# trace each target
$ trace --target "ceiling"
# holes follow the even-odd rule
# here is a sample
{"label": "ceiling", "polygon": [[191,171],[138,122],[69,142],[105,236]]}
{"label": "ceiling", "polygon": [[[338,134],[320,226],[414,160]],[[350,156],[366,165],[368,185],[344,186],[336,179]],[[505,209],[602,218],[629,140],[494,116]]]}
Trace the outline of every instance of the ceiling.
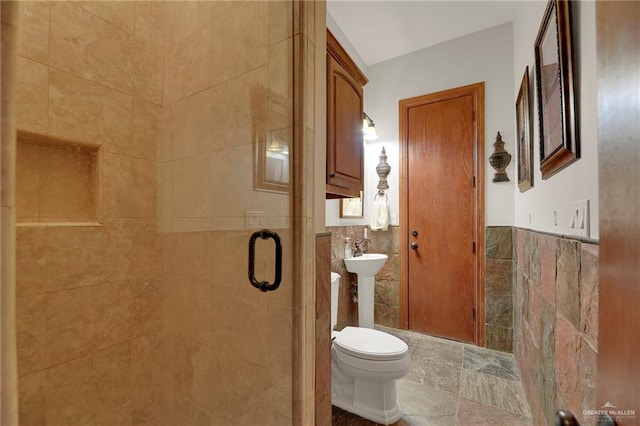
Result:
{"label": "ceiling", "polygon": [[417,0],[411,1],[327,0],[327,10],[342,30],[367,66],[371,65],[455,38],[502,24],[513,20],[516,1],[459,1],[455,0],[445,1]]}

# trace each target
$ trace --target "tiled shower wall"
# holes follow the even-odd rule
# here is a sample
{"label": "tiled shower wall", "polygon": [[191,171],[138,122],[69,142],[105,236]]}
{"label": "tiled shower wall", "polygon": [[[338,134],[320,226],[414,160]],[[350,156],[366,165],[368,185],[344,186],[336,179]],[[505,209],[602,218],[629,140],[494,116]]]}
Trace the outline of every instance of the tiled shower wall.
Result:
{"label": "tiled shower wall", "polygon": [[[84,226],[41,223],[18,228],[18,355],[21,425],[150,424],[190,424],[207,419],[238,424],[279,424],[292,423],[292,332],[291,233],[288,228],[289,202],[288,193],[254,192],[254,143],[273,133],[285,144],[293,132],[292,84],[293,16],[292,2],[100,2],[20,2],[17,116],[19,130],[99,146],[97,199],[99,224]],[[278,231],[283,241],[285,263],[281,290],[266,295],[252,288],[246,280],[246,249],[245,210],[265,211],[268,227]],[[274,276],[273,265],[265,261],[255,267],[259,276]],[[18,157],[19,167],[34,164]],[[34,207],[38,200],[23,204]]]}
{"label": "tiled shower wall", "polygon": [[540,424],[554,424],[554,412],[559,409],[568,409],[577,417],[581,424],[593,424],[594,418],[582,418],[582,411],[596,409],[595,404],[598,342],[598,276],[599,254],[598,245],[522,229],[514,228],[516,276],[514,291],[514,352],[535,423]]}
{"label": "tiled shower wall", "polygon": [[[46,191],[45,184],[62,181],[67,163],[39,180],[28,178],[36,172],[44,174],[42,165],[52,164],[54,150],[42,149],[40,155],[28,157],[25,150],[18,151],[18,189],[25,180],[35,187],[17,193],[18,217],[17,240],[17,319],[20,425],[67,424],[158,424],[161,379],[160,350],[161,305],[160,284],[160,243],[156,230],[156,150],[161,109],[162,84],[155,71],[162,66],[162,18],[160,2],[19,2],[18,33],[17,129],[59,139],[99,146],[98,169],[98,224],[81,226],[43,221],[43,197],[25,198]],[[39,224],[19,223],[34,214],[41,217]],[[72,204],[72,200],[62,198],[46,202]],[[34,211],[19,212],[23,205]]]}

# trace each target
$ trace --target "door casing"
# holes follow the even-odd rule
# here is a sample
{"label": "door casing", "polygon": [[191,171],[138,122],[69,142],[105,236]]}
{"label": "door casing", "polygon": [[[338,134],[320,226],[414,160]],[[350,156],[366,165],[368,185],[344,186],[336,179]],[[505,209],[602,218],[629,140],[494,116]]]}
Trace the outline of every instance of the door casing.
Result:
{"label": "door casing", "polygon": [[476,255],[474,278],[475,317],[474,334],[474,345],[484,346],[485,335],[484,331],[485,313],[484,299],[485,295],[484,282],[485,265],[484,252],[484,236],[485,230],[484,205],[484,82],[469,85],[402,100],[399,103],[399,125],[400,135],[399,139],[400,157],[400,197],[399,210],[400,216],[399,235],[399,297],[400,301],[399,312],[399,326],[403,329],[408,329],[409,316],[408,307],[409,236],[408,219],[408,112],[410,108],[461,96],[472,95],[474,103],[475,118],[474,139],[475,199],[474,203]]}

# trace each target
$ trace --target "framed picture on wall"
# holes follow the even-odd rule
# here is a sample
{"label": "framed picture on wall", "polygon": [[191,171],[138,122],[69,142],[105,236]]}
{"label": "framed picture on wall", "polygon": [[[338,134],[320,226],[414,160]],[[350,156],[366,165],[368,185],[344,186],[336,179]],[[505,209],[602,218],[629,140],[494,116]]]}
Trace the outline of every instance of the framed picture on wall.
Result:
{"label": "framed picture on wall", "polygon": [[578,115],[575,92],[576,88],[574,79],[575,69],[573,61],[571,1],[565,0],[549,0],[539,30],[535,43],[535,66],[540,135],[540,166],[543,180],[548,178],[579,158]]}
{"label": "framed picture on wall", "polygon": [[533,186],[533,156],[531,115],[530,111],[529,82],[529,69],[527,65],[524,73],[516,101],[516,120],[518,165],[517,166],[519,192],[524,192]]}

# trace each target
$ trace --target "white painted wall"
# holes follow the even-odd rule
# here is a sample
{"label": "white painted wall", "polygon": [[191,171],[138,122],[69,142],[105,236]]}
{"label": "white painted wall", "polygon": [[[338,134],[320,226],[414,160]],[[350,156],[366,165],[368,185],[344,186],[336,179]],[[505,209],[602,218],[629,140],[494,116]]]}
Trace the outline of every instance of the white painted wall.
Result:
{"label": "white painted wall", "polygon": [[[485,145],[486,225],[513,225],[534,230],[569,235],[570,202],[584,199],[590,199],[590,239],[599,239],[597,133],[597,103],[595,41],[595,1],[573,2],[574,12],[575,59],[578,66],[579,132],[581,148],[581,158],[547,180],[542,180],[539,168],[539,132],[534,67],[534,43],[546,4],[543,0],[518,2],[513,25],[507,24],[473,34],[368,67],[365,72],[370,81],[365,88],[365,111],[374,119],[380,139],[365,145],[365,219],[339,219],[339,202],[335,200],[326,201],[326,226],[367,224],[378,180],[375,170],[381,146],[385,146],[392,170],[389,179],[389,197],[391,214],[398,215],[398,190],[398,100],[482,81],[486,82],[485,130]],[[534,163],[534,187],[522,194],[517,187],[515,139],[515,102],[524,70],[528,64],[530,72],[533,125]],[[507,170],[511,183],[492,184],[493,170],[488,162],[497,130],[502,132],[506,150],[512,154],[512,161]],[[557,226],[553,221],[557,211]]]}
{"label": "white painted wall", "polygon": [[[365,219],[339,219],[339,202],[336,200],[327,201],[326,226],[367,224],[379,176],[374,172],[382,146],[386,147],[388,162],[392,168],[388,178],[390,189],[388,190],[390,210],[396,218],[399,211],[399,138],[398,104],[401,99],[412,97],[484,81],[485,82],[485,185],[486,225],[513,225],[513,211],[515,165],[512,23],[505,24],[367,67],[366,74],[370,82],[365,86],[365,111],[375,122],[379,140],[365,143]],[[487,160],[494,150],[492,145],[499,130],[502,133],[506,149],[514,158],[506,171],[512,180],[510,183],[491,183],[494,170]]]}
{"label": "white painted wall", "polygon": [[[581,149],[581,158],[547,180],[542,180],[539,168],[539,127],[536,92],[534,87],[530,93],[533,100],[534,188],[522,193],[514,186],[514,222],[515,226],[560,234],[570,234],[570,203],[577,200],[590,199],[590,238],[599,239],[598,218],[598,208],[597,111],[595,13],[595,2],[591,1],[571,2],[574,8],[574,45],[579,77],[578,91],[579,97],[579,133]],[[514,80],[513,91],[517,95],[524,70],[528,64],[530,71],[530,77],[533,87],[535,79],[534,45],[546,2],[519,2],[514,21],[513,30],[514,47],[513,58]],[[554,224],[553,211],[557,211],[558,225]]]}
{"label": "white painted wall", "polygon": [[336,39],[363,73],[367,76],[367,67],[364,61],[360,56],[356,50],[348,39],[340,27],[328,11],[326,14],[326,26],[331,32]]}

